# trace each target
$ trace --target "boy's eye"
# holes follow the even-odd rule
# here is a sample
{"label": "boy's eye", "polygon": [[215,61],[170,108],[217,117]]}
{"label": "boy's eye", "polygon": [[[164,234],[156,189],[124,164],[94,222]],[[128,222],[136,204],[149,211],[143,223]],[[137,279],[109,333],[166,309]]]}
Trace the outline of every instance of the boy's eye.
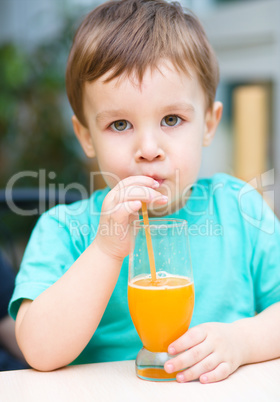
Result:
{"label": "boy's eye", "polygon": [[131,128],[131,124],[126,120],[119,120],[114,122],[109,126],[114,130],[117,131],[124,131]]}
{"label": "boy's eye", "polygon": [[178,116],[174,115],[168,115],[163,118],[161,123],[162,123],[163,126],[170,126],[168,127],[177,126],[182,120]]}

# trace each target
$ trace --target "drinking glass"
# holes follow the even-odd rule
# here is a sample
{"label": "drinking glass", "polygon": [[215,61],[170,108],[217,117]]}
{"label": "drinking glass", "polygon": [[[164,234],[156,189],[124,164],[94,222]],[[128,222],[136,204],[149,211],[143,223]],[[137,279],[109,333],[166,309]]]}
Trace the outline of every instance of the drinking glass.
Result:
{"label": "drinking glass", "polygon": [[[135,327],[143,344],[143,348],[139,352],[136,359],[136,375],[142,379],[156,381],[170,381],[176,379],[176,373],[166,373],[163,366],[165,362],[174,356],[169,355],[167,351],[169,345],[187,331],[191,320],[194,304],[194,287],[188,237],[188,228],[186,220],[172,219],[150,219],[150,225],[145,225],[142,219],[132,222],[131,239],[131,247],[129,259],[128,300],[130,314]],[[156,276],[151,274],[149,256],[146,239],[147,231],[149,231],[152,244],[156,272]]]}

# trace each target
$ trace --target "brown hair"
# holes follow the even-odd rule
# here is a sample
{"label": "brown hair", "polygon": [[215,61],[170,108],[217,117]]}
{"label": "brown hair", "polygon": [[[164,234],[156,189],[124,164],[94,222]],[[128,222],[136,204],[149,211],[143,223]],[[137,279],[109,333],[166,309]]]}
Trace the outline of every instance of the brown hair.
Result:
{"label": "brown hair", "polygon": [[81,123],[86,126],[86,122],[83,110],[83,89],[84,83],[96,80],[108,72],[112,72],[106,81],[110,80],[123,74],[129,75],[134,72],[140,83],[147,68],[156,69],[161,59],[169,59],[177,69],[189,75],[189,69],[193,69],[196,73],[206,97],[206,108],[212,107],[219,79],[219,69],[215,55],[209,43],[203,28],[197,18],[190,12],[184,12],[180,4],[176,2],[170,3],[163,0],[113,0],[102,4],[88,14],[78,29],[75,36],[68,60],[66,75],[66,87],[69,100],[74,112]]}

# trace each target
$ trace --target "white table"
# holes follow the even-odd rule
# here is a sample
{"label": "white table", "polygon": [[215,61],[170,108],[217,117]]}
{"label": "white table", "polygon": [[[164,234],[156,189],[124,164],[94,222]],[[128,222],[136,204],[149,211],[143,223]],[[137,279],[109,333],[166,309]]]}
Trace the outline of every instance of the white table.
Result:
{"label": "white table", "polygon": [[194,402],[198,401],[231,402],[280,402],[280,358],[272,361],[244,366],[240,368],[227,379],[218,383],[203,385],[196,381],[189,383],[180,384],[176,382],[149,382],[138,379],[135,374],[134,361],[128,361],[70,366],[53,372],[45,373],[32,370],[24,370],[5,372],[0,372],[0,402],[7,402],[70,402],[99,401],[103,402],[110,401],[128,402],[165,401],[172,402],[183,401]]}

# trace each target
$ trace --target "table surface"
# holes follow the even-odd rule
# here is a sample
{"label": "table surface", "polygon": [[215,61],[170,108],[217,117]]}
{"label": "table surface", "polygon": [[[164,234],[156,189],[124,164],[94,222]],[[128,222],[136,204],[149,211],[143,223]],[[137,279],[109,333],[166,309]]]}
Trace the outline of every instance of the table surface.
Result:
{"label": "table surface", "polygon": [[128,361],[71,366],[48,373],[39,372],[31,369],[15,371],[0,372],[0,402],[45,402],[100,401],[104,402],[109,401],[127,401],[132,402],[155,401],[186,401],[245,402],[280,402],[280,358],[275,360],[241,367],[226,380],[217,383],[201,385],[198,381],[181,384],[174,382],[155,382],[143,381],[136,377],[134,361]]}

